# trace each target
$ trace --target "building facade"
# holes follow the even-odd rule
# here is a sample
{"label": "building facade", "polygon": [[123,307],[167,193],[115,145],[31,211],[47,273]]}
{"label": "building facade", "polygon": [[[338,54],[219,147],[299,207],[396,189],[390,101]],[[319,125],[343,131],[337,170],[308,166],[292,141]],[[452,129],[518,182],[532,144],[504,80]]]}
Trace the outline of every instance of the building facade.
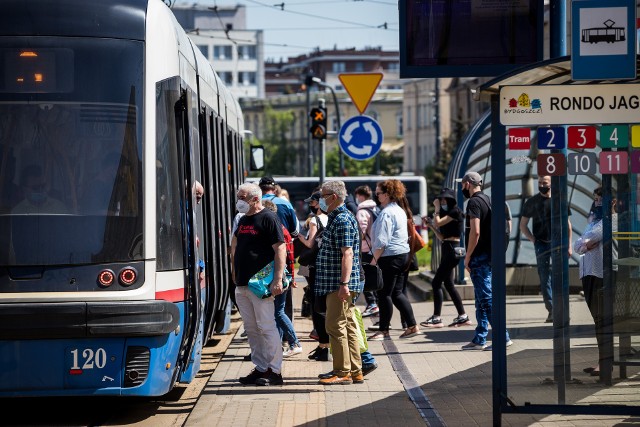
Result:
{"label": "building facade", "polygon": [[264,66],[264,51],[263,30],[246,30],[246,12],[244,6],[239,5],[232,7],[173,6],[172,10],[178,21],[187,31],[190,37],[213,66],[215,70],[233,94],[239,98],[261,98],[265,97]]}

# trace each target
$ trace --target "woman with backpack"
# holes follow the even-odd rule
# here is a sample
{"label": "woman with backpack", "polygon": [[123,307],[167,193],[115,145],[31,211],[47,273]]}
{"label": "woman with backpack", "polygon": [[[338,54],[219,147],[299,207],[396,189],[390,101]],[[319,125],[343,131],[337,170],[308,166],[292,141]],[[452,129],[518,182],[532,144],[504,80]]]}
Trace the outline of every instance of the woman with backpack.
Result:
{"label": "woman with backpack", "polygon": [[316,335],[311,338],[317,338],[319,343],[317,347],[309,354],[308,358],[312,360],[323,361],[328,361],[329,353],[329,336],[326,331],[323,305],[323,301],[314,294],[313,287],[315,283],[315,261],[322,237],[322,233],[327,224],[328,218],[327,214],[320,209],[319,200],[321,196],[321,192],[314,192],[310,197],[304,200],[308,205],[313,214],[307,221],[307,226],[309,230],[305,237],[301,233],[298,237],[300,241],[307,249],[302,252],[297,260],[300,266],[298,273],[306,278],[308,285],[308,292],[305,288],[305,295],[309,302],[312,308],[312,321]]}

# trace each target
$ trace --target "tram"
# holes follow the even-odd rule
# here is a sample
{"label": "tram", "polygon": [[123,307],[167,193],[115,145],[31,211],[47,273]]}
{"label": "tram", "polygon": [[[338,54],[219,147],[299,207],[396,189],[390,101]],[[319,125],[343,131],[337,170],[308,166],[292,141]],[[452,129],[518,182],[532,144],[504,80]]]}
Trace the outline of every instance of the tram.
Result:
{"label": "tram", "polygon": [[189,383],[200,369],[201,349],[212,334],[228,328],[230,270],[228,252],[236,189],[243,180],[242,138],[244,125],[240,106],[175,19],[170,9],[161,0],[7,0],[0,2],[0,318],[0,396],[81,396],[85,395],[154,396],[166,394],[177,382]]}

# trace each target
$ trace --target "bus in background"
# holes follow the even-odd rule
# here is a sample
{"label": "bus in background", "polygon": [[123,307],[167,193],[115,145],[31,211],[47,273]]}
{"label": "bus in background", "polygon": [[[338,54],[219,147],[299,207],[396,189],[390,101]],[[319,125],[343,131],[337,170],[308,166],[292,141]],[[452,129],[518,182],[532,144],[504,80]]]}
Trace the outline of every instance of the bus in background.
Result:
{"label": "bus in background", "polygon": [[[374,175],[366,176],[327,177],[327,180],[340,180],[344,181],[349,194],[354,195],[355,189],[360,186],[364,185],[368,185],[374,194],[377,182],[390,179],[397,179],[404,183],[407,190],[407,197],[409,201],[411,209],[414,215],[414,222],[424,238],[427,236],[426,231],[421,229],[422,222],[421,218],[427,215],[427,186],[426,179],[422,176],[409,175],[387,176]],[[294,207],[301,222],[305,220],[309,214],[309,210],[307,205],[304,201],[313,191],[319,184],[319,177],[278,176],[274,176],[274,181],[289,193],[290,201]],[[259,178],[247,178],[247,181],[258,183]]]}

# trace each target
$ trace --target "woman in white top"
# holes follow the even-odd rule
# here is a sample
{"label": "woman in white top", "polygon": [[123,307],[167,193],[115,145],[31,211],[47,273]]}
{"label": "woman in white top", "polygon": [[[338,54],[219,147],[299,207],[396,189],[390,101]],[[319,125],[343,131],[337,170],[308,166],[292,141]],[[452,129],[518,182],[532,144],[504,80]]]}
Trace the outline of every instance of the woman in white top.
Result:
{"label": "woman in white top", "polygon": [[373,225],[373,259],[370,264],[378,264],[383,274],[383,288],[377,293],[380,319],[379,330],[368,340],[377,341],[388,339],[390,322],[393,314],[393,305],[398,309],[408,326],[399,338],[408,338],[416,335],[420,332],[410,303],[402,291],[405,281],[406,267],[408,262],[410,249],[409,244],[407,213],[396,202],[406,196],[406,188],[400,180],[388,180],[377,183],[376,192],[377,199],[380,203],[381,211]]}

